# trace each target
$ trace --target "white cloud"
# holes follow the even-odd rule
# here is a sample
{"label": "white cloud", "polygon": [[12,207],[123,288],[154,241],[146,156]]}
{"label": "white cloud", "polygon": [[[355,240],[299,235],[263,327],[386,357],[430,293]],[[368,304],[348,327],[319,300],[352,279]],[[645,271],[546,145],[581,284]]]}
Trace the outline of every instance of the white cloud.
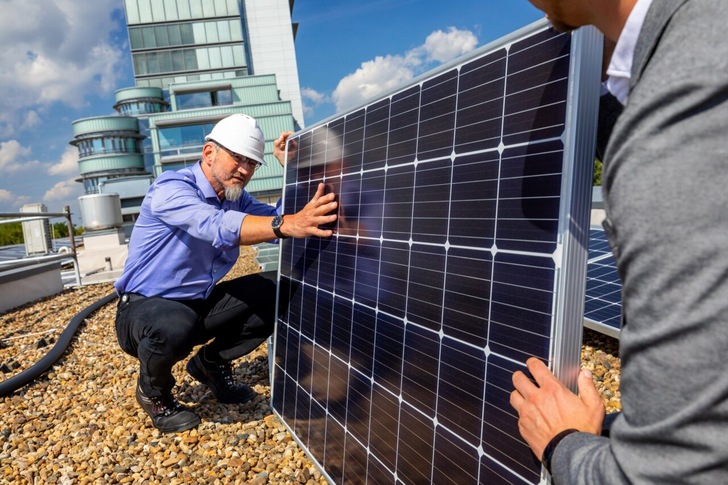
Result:
{"label": "white cloud", "polygon": [[31,110],[26,112],[21,127],[23,129],[28,129],[33,128],[40,125],[42,122],[41,118],[37,111]]}
{"label": "white cloud", "polygon": [[459,30],[451,26],[447,32],[438,30],[430,34],[421,48],[424,50],[427,61],[433,61],[441,63],[445,63],[474,49],[478,44],[478,40],[474,33],[467,30]]}
{"label": "white cloud", "polygon": [[12,192],[5,189],[0,189],[0,212],[9,212],[14,213],[19,212],[21,207],[26,204],[30,202],[30,197],[24,196],[19,196]]}
{"label": "white cloud", "polygon": [[337,112],[349,109],[399,86],[430,69],[437,63],[442,63],[453,59],[474,49],[478,43],[477,37],[470,30],[460,30],[451,26],[447,31],[438,30],[432,33],[426,38],[425,43],[401,55],[378,56],[373,60],[363,62],[355,72],[341,79],[332,95],[332,99],[335,103]]}
{"label": "white cloud", "polygon": [[338,112],[346,110],[399,85],[413,78],[414,72],[412,63],[407,61],[406,57],[389,55],[385,57],[378,56],[373,60],[362,63],[361,67],[341,80],[334,91],[332,96]]}
{"label": "white cloud", "polygon": [[15,199],[15,197],[13,193],[5,189],[0,189],[0,203],[4,203],[9,202]]}
{"label": "white cloud", "polygon": [[74,146],[69,146],[62,155],[59,162],[49,167],[48,172],[49,175],[76,175],[79,173],[78,160],[78,149]]}
{"label": "white cloud", "polygon": [[303,101],[304,107],[304,115],[311,115],[316,107],[320,106],[325,103],[329,103],[330,101],[329,97],[324,94],[317,91],[311,88],[303,87],[305,88],[301,88],[301,93]]}
{"label": "white cloud", "polygon": [[61,103],[74,107],[83,107],[87,95],[104,95],[114,91],[120,72],[120,67],[127,55],[110,44],[110,34],[121,27],[111,17],[112,10],[122,8],[119,0],[95,0],[91,2],[83,0],[2,0],[3,14],[0,18],[0,65],[4,66],[0,73],[0,89],[3,93],[0,103],[0,137],[17,136],[19,131],[40,124],[40,117],[52,103]]}
{"label": "white cloud", "polygon": [[45,192],[43,199],[44,202],[58,201],[76,199],[82,195],[83,195],[83,185],[70,179],[56,183],[52,188]]}
{"label": "white cloud", "polygon": [[13,139],[5,142],[0,142],[0,174],[10,174],[35,169],[42,164],[38,161],[29,159],[31,152],[31,148],[22,146],[18,141]]}
{"label": "white cloud", "polygon": [[314,105],[319,105],[327,101],[327,97],[324,93],[320,93],[313,89],[305,87],[301,89],[301,93],[304,98],[311,101]]}

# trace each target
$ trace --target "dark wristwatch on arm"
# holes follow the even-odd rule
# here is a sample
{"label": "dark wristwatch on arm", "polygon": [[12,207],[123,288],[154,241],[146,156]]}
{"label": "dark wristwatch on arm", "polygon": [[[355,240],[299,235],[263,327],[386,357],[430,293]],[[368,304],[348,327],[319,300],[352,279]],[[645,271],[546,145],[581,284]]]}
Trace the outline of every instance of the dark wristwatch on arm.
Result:
{"label": "dark wristwatch on arm", "polygon": [[285,239],[289,237],[283,234],[281,230],[281,226],[283,225],[284,221],[283,216],[278,215],[273,218],[271,224],[274,232],[277,238],[281,239]]}

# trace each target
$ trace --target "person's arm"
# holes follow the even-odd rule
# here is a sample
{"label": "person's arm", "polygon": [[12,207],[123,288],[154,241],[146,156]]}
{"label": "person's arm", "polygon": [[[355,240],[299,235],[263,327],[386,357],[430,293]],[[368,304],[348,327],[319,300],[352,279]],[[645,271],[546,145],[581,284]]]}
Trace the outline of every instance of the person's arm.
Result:
{"label": "person's arm", "polygon": [[[295,238],[301,238],[310,236],[329,237],[333,235],[333,230],[318,228],[320,226],[334,222],[337,218],[337,214],[331,214],[337,207],[334,193],[325,194],[325,185],[321,183],[313,197],[298,213],[283,216],[284,222],[280,229],[285,236]],[[240,245],[250,245],[278,238],[272,228],[273,217],[248,214],[243,221],[240,230]]]}
{"label": "person's arm", "polygon": [[[718,2],[663,2],[651,11],[664,29],[651,29],[655,43],[645,43],[650,57],[612,134],[604,180],[611,240],[623,282],[624,322],[620,337],[622,412],[611,428],[609,439],[586,433],[571,433],[555,448],[552,458],[553,483],[688,483],[701,484],[728,483],[728,380],[723,357],[728,350],[728,255],[725,250],[728,204],[725,177],[728,160],[724,135],[728,130],[728,109],[725,55],[726,41],[721,29],[728,18],[728,10],[718,8]],[[682,10],[668,23],[669,8]]]}

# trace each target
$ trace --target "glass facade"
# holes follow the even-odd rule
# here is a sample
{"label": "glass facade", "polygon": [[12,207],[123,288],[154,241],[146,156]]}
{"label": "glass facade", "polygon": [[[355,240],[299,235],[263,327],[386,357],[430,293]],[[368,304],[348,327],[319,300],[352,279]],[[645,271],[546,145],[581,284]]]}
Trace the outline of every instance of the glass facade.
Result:
{"label": "glass facade", "polygon": [[199,160],[191,160],[187,161],[167,163],[164,164],[164,171],[175,171],[194,165]]}
{"label": "glass facade", "polygon": [[146,23],[174,21],[229,16],[240,16],[239,0],[125,0],[125,4],[128,23],[130,25]]}
{"label": "glass facade", "polygon": [[98,193],[98,188],[99,180],[96,178],[87,178],[83,180],[84,188],[84,195],[89,195]]}
{"label": "glass facade", "polygon": [[[126,170],[118,170],[113,175],[107,174],[103,175],[90,173],[83,177],[82,180],[84,187],[84,195],[100,194],[99,187],[108,180],[116,179],[132,175],[139,175],[139,171],[128,169]],[[122,205],[123,207],[126,199],[121,199]]]}
{"label": "glass facade", "polygon": [[232,105],[233,101],[232,89],[204,92],[200,92],[185,94],[176,94],[176,104],[178,110],[228,105]]}
{"label": "glass facade", "polygon": [[202,147],[205,143],[205,136],[211,131],[214,126],[214,121],[209,123],[193,124],[163,128],[159,128],[158,132],[158,136],[160,152],[160,157],[190,153],[195,152],[198,156],[201,151]]}
{"label": "glass facade", "polygon": [[219,46],[169,50],[152,52],[133,53],[133,61],[135,74],[140,77],[147,76],[168,75],[172,73],[185,73],[199,71],[220,70],[232,68],[237,69],[244,69],[246,65],[245,52],[242,45],[229,45],[225,46]]}
{"label": "glass facade", "polygon": [[226,19],[202,22],[190,22],[157,26],[129,27],[129,35],[132,50],[153,49],[167,47],[179,47],[204,44],[225,43],[238,43],[243,41],[242,25],[240,19],[231,20]]}
{"label": "glass facade", "polygon": [[158,87],[166,90],[169,83],[234,77],[248,74],[245,36],[239,2],[234,0],[136,0],[125,0],[128,28],[135,78],[138,86]]}
{"label": "glass facade", "polygon": [[[79,169],[86,194],[124,190],[121,202],[125,221],[132,220],[151,179],[163,171],[188,167],[199,160],[205,135],[211,131],[215,121],[232,112],[245,112],[257,118],[268,134],[266,159],[272,159],[271,141],[281,131],[290,131],[297,127],[291,112],[290,96],[281,98],[281,86],[274,77],[295,79],[295,95],[300,98],[297,77],[281,59],[295,59],[290,12],[294,3],[287,0],[260,0],[254,3],[243,0],[124,0],[134,73],[135,86],[117,91],[115,108],[120,117],[94,117],[74,122],[74,139],[71,143],[79,148]],[[278,164],[268,164],[247,187],[250,192],[264,199],[280,195],[282,172]],[[256,58],[272,58],[273,67],[261,68],[259,76],[250,77],[251,45],[268,45],[276,55],[259,54]],[[251,24],[259,24],[256,38],[251,39]],[[291,44],[280,44],[282,38]]]}
{"label": "glass facade", "polygon": [[141,147],[145,169],[148,173],[153,174],[154,172],[154,166],[155,162],[153,145],[150,137],[149,122],[148,117],[140,117],[139,120],[140,133],[145,137]]}
{"label": "glass facade", "polygon": [[131,138],[124,136],[114,136],[104,135],[106,136],[84,139],[76,142],[79,152],[81,158],[90,156],[117,153],[140,153],[140,140],[136,137]]}
{"label": "glass facade", "polygon": [[166,111],[165,106],[157,102],[143,101],[139,101],[118,105],[118,113],[123,116],[136,116],[144,114],[161,112]]}
{"label": "glass facade", "polygon": [[242,70],[215,72],[201,72],[196,74],[174,75],[150,78],[146,79],[138,78],[136,84],[140,87],[154,87],[167,89],[170,84],[199,81],[211,81],[229,79],[246,76],[248,75],[247,70],[243,69]]}

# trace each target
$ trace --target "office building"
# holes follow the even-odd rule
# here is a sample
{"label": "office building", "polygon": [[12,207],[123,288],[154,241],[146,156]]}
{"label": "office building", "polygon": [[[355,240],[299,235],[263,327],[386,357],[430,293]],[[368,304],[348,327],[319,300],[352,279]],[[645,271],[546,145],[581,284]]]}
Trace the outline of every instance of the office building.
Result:
{"label": "office building", "polygon": [[153,178],[166,170],[175,170],[196,162],[199,158],[205,135],[219,119],[233,113],[245,113],[257,118],[266,136],[266,166],[257,171],[246,189],[260,199],[272,202],[281,194],[283,171],[272,155],[272,141],[284,130],[297,130],[303,127],[303,113],[294,46],[297,25],[290,20],[295,0],[125,0],[124,4],[136,86],[117,90],[115,108],[119,115],[87,118],[74,122],[74,139],[70,143],[79,148],[79,167],[86,194],[112,192],[120,194],[123,219],[128,233],[138,213],[142,198]]}

